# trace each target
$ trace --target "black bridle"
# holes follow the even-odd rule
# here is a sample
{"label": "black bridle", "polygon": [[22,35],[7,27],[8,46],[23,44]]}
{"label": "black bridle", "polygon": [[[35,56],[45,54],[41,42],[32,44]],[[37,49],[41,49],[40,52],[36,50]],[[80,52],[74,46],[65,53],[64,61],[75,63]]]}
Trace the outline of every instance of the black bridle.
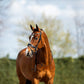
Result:
{"label": "black bridle", "polygon": [[[39,43],[41,39],[41,30],[40,33],[37,34],[40,34],[40,37],[36,46],[32,45],[31,43],[27,43],[29,44],[27,45],[30,49],[32,52],[32,56],[34,52],[35,53],[37,53],[37,48]],[[35,52],[32,50],[33,47],[35,50]],[[31,47],[32,47],[32,48],[31,48]]]}

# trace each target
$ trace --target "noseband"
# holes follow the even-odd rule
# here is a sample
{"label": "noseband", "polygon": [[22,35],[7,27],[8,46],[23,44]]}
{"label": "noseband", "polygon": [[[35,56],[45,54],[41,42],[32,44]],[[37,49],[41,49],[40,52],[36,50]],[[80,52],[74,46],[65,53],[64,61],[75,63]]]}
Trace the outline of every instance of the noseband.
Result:
{"label": "noseband", "polygon": [[[40,37],[36,46],[35,46],[30,43],[29,42],[27,46],[30,48],[30,49],[33,55],[33,53],[38,53],[37,52],[37,48],[39,43],[41,39],[41,30],[40,33],[37,34],[40,34]],[[35,50],[35,52],[32,50],[33,47]],[[32,48],[31,48],[31,47],[32,47]]]}

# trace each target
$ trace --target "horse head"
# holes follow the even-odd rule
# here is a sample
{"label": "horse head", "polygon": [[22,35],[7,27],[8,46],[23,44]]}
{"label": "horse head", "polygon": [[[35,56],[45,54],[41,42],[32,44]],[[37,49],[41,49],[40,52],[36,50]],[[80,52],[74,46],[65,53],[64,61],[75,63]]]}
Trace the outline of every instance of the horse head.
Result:
{"label": "horse head", "polygon": [[27,55],[31,57],[32,57],[34,53],[37,53],[38,49],[42,48],[42,46],[43,48],[45,43],[44,42],[44,37],[43,39],[44,34],[43,36],[44,32],[42,31],[43,30],[39,28],[37,24],[36,23],[36,28],[32,27],[32,25],[30,25],[30,27],[32,31],[32,33],[29,37],[29,42],[27,46],[28,46],[26,50]]}

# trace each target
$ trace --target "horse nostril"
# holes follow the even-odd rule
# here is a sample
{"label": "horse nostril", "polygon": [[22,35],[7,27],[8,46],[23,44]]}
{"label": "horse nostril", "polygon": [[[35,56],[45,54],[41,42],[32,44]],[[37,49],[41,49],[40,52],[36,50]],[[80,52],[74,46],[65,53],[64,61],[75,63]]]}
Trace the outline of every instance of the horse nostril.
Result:
{"label": "horse nostril", "polygon": [[29,56],[29,52],[28,51],[27,56]]}

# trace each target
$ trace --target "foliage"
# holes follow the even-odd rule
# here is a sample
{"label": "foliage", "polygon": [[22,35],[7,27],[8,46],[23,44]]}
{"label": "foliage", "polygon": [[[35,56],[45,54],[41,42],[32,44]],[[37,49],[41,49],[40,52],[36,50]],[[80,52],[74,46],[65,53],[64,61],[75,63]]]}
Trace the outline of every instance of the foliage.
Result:
{"label": "foliage", "polygon": [[18,84],[18,81],[16,73],[16,64],[15,60],[10,60],[7,58],[4,58],[0,59],[0,84]]}
{"label": "foliage", "polygon": [[71,36],[69,32],[70,31],[64,31],[62,22],[59,20],[55,18],[51,18],[51,17],[48,18],[43,15],[43,16],[39,18],[41,19],[37,20],[35,17],[34,20],[33,20],[28,17],[29,18],[25,18],[25,20],[21,21],[19,24],[22,28],[20,32],[20,37],[18,39],[20,45],[21,43],[20,48],[22,46],[26,46],[28,42],[28,38],[31,31],[30,32],[30,28],[29,25],[32,24],[35,28],[35,24],[37,23],[39,27],[43,29],[46,33],[48,37],[51,49],[52,50],[54,55],[56,54],[57,56],[61,57],[62,56],[66,56],[68,54],[74,54],[75,53],[75,49],[73,48],[73,44],[74,40],[72,40]]}
{"label": "foliage", "polygon": [[2,32],[8,28],[7,22],[10,22],[8,21],[9,19],[8,10],[10,7],[13,1],[9,0],[0,0],[0,37],[2,34]]}
{"label": "foliage", "polygon": [[[55,63],[56,70],[55,71],[55,75],[54,84],[84,84],[84,63],[83,59],[84,61],[84,56],[81,57],[76,59],[70,58],[72,57],[66,58],[62,58],[54,59]],[[7,58],[4,58],[0,59],[0,84],[19,84],[18,81],[18,79],[16,73],[16,60],[12,60]],[[44,83],[39,83],[42,84]]]}

